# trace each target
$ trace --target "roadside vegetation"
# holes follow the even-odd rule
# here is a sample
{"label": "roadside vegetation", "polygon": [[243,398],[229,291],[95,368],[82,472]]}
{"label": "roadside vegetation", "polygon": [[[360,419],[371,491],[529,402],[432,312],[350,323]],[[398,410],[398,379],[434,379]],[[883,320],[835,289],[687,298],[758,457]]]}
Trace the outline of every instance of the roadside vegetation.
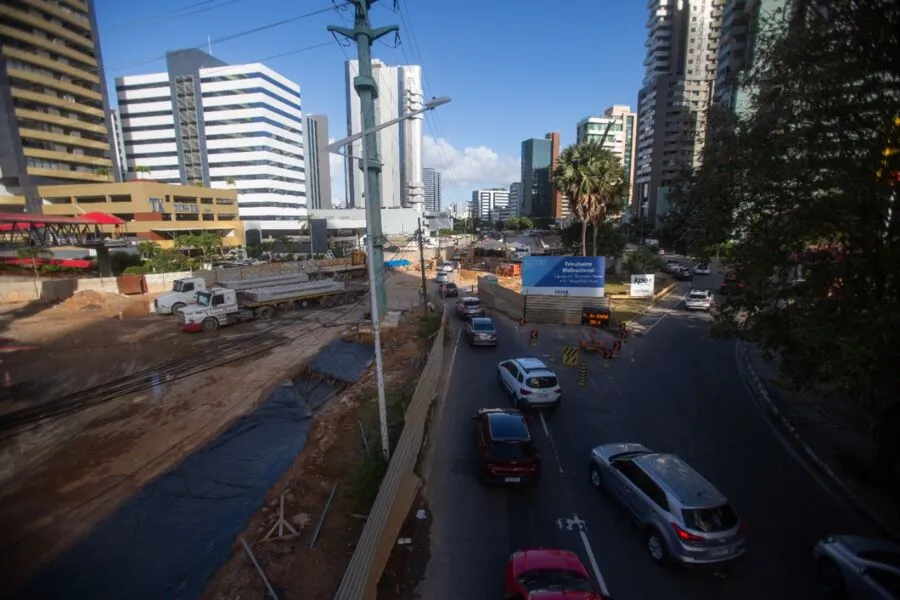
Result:
{"label": "roadside vegetation", "polygon": [[712,114],[708,126],[710,135],[702,167],[687,179],[686,185],[669,193],[673,206],[665,227],[682,251],[709,255],[718,247],[745,286],[743,295],[729,299],[715,317],[718,334],[751,340],[778,359],[784,380],[793,387],[819,390],[825,402],[849,401],[864,414],[876,452],[871,461],[882,479],[897,479],[900,447],[900,329],[900,213],[896,206],[900,173],[900,35],[900,4],[885,0],[835,1],[802,14],[803,27],[791,26],[783,14],[775,14],[761,23],[756,65],[740,82],[749,102],[742,114]]}

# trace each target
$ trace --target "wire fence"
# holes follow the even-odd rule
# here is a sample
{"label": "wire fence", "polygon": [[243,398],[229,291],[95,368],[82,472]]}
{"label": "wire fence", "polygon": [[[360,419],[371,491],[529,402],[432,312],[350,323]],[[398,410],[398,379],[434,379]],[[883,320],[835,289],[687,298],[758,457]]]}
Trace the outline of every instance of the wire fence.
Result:
{"label": "wire fence", "polygon": [[437,393],[444,353],[445,328],[441,327],[437,333],[426,364],[404,416],[404,427],[393,453],[386,473],[359,540],[335,596],[335,600],[367,600],[376,598],[377,585],[389,558],[400,530],[421,485],[421,478],[414,472],[423,443],[430,406]]}

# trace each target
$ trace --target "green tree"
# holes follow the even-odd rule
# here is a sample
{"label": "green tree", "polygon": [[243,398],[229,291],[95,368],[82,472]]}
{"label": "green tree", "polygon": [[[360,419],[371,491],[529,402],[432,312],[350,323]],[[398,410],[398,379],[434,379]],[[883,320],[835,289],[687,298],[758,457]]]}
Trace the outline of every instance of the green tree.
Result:
{"label": "green tree", "polygon": [[625,270],[630,274],[650,274],[661,270],[663,261],[659,255],[652,248],[645,246],[640,246],[633,251],[626,254],[623,263]]}
{"label": "green tree", "polygon": [[898,473],[895,460],[900,451],[900,323],[900,276],[900,211],[896,210],[898,157],[885,157],[885,149],[900,147],[900,132],[895,122],[900,111],[900,4],[887,0],[831,0],[826,11],[809,10],[790,16],[776,14],[755,48],[755,65],[742,82],[749,91],[749,111],[727,133],[714,137],[703,164],[678,201],[678,230],[695,246],[730,242],[730,260],[744,284],[744,293],[723,305],[716,318],[716,331],[757,341],[765,351],[779,356],[783,377],[797,386],[811,386],[852,399],[866,413],[881,464],[894,476]]}
{"label": "green tree", "polygon": [[557,189],[570,199],[572,211],[581,223],[581,254],[587,257],[587,232],[589,224],[599,224],[604,222],[610,210],[621,197],[625,182],[624,169],[618,157],[599,143],[594,141],[587,141],[567,147],[560,155],[558,165],[552,174],[553,182]]}
{"label": "green tree", "polygon": [[175,247],[179,249],[195,249],[200,250],[204,258],[208,262],[217,255],[221,256],[221,252],[223,245],[221,237],[216,232],[210,231],[206,231],[198,234],[185,234],[177,236],[174,240]]}
{"label": "green tree", "polygon": [[529,230],[534,229],[534,223],[532,219],[526,216],[522,216],[517,218],[519,230]]}
{"label": "green tree", "polygon": [[95,174],[100,177],[107,179],[111,178],[110,177],[110,168],[103,166],[99,166],[94,169]]}
{"label": "green tree", "polygon": [[140,256],[144,259],[152,259],[160,252],[161,248],[157,243],[150,241],[142,241],[137,244],[137,250]]}
{"label": "green tree", "polygon": [[[133,172],[139,175],[139,179],[149,179],[152,174],[150,167],[137,165],[133,168]],[[141,175],[145,175],[147,177],[141,177]]]}

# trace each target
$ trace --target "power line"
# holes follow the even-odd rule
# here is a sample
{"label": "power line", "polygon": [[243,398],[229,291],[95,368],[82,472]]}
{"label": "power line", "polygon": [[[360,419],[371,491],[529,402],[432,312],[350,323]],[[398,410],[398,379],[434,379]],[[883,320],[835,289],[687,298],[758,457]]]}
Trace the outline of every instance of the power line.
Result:
{"label": "power line", "polygon": [[[137,19],[125,22],[108,28],[103,31],[104,35],[113,34],[132,29],[136,26],[145,26],[170,21],[188,16],[204,13],[219,9],[229,5],[235,4],[244,0],[205,0],[178,9],[157,13],[156,16],[150,15]],[[223,2],[220,4],[215,4],[218,2]]]}
{"label": "power line", "polygon": [[[293,17],[242,31],[236,33],[206,41],[189,49],[205,49],[208,45],[222,43],[278,27],[322,14],[338,10],[340,6],[348,4],[345,1],[332,6]],[[163,55],[138,61],[111,69],[114,72],[128,69],[136,66],[140,66],[160,61],[166,59],[167,55]]]}

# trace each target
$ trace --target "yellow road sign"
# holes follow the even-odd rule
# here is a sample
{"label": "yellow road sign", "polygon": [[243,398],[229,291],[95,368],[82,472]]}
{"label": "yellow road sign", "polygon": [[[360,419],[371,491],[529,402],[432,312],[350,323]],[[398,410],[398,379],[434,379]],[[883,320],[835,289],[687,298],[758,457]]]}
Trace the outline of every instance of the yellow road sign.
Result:
{"label": "yellow road sign", "polygon": [[564,347],[562,353],[562,361],[565,366],[577,366],[579,362],[579,351],[578,347]]}

